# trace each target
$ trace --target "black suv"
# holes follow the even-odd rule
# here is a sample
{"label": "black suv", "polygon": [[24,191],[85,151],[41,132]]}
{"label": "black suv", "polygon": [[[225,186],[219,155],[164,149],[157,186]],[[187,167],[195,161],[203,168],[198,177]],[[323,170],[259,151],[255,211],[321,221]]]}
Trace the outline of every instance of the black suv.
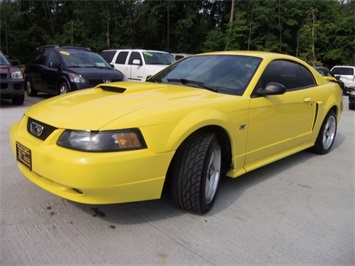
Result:
{"label": "black suv", "polygon": [[22,71],[18,68],[16,63],[10,63],[4,55],[0,51],[0,99],[12,99],[13,104],[18,105],[23,105],[25,96],[24,93],[24,82],[23,75]]}
{"label": "black suv", "polygon": [[124,80],[124,75],[119,71],[113,68],[98,54],[93,52],[88,48],[68,46],[62,46],[46,45],[36,49],[31,56],[29,62],[25,67],[26,85],[26,91],[29,96],[35,96],[39,91],[54,95],[63,94],[72,91],[93,87],[101,83],[106,83],[120,81]]}

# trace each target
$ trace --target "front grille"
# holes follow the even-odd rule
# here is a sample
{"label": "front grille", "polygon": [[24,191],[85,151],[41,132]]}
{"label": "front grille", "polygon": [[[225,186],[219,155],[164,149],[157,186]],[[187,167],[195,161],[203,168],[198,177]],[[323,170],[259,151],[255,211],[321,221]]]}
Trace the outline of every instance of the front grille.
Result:
{"label": "front grille", "polygon": [[22,82],[20,83],[15,83],[13,86],[14,90],[21,90],[23,87],[23,83]]}
{"label": "front grille", "polygon": [[1,89],[7,89],[8,87],[8,83],[1,83]]}
{"label": "front grille", "polygon": [[1,73],[0,75],[0,79],[7,79],[8,77],[9,76],[5,73]]}
{"label": "front grille", "polygon": [[[35,137],[40,139],[44,141],[53,131],[57,129],[57,128],[33,119],[28,117],[27,128],[28,133],[29,133]],[[42,130],[39,130],[40,127]]]}

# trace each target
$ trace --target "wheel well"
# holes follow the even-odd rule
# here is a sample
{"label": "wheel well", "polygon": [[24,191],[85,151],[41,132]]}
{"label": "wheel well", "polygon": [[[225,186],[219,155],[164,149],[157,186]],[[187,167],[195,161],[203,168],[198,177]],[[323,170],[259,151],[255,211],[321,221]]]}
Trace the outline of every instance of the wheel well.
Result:
{"label": "wheel well", "polygon": [[57,89],[61,83],[64,82],[68,85],[69,89],[70,87],[70,85],[67,79],[63,77],[58,81],[57,85]]}
{"label": "wheel well", "polygon": [[[176,152],[178,151],[178,150],[183,148],[185,143],[190,139],[190,137],[201,132],[206,131],[213,132],[217,134],[219,143],[221,145],[222,153],[222,175],[226,174],[230,168],[231,164],[232,155],[231,152],[231,144],[230,139],[226,131],[222,128],[218,126],[207,126],[202,128],[201,128],[191,134],[181,143]],[[170,163],[163,189],[165,192],[169,190],[170,177],[169,173],[172,163],[175,159],[176,155],[176,153],[175,154]]]}

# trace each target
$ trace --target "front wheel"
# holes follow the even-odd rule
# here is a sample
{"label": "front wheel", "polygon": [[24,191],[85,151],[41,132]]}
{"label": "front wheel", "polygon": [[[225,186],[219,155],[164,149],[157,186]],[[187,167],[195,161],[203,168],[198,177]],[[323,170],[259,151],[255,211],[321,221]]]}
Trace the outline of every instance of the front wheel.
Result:
{"label": "front wheel", "polygon": [[220,179],[222,166],[222,151],[216,134],[209,132],[200,132],[191,136],[178,150],[169,171],[171,196],[174,203],[184,210],[202,214],[208,212],[213,206],[216,196]]}
{"label": "front wheel", "polygon": [[58,89],[58,94],[60,95],[68,93],[70,90],[69,85],[64,81],[63,81],[59,84]]}
{"label": "front wheel", "polygon": [[335,138],[337,130],[337,120],[336,115],[334,111],[330,111],[325,118],[318,134],[315,144],[313,148],[313,151],[319,154],[324,154],[328,153],[333,145]]}

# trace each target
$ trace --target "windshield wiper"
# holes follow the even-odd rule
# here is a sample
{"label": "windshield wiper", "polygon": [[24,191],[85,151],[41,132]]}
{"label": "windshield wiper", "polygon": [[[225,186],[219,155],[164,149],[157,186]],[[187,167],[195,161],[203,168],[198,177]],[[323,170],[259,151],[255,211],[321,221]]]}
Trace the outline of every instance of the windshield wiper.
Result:
{"label": "windshield wiper", "polygon": [[162,83],[162,80],[160,79],[156,79],[150,78],[146,80],[146,82],[161,83]]}
{"label": "windshield wiper", "polygon": [[179,82],[185,85],[194,85],[200,88],[203,88],[214,92],[218,92],[218,89],[205,85],[203,82],[191,80],[185,79],[181,78],[183,79],[167,79],[168,82]]}

